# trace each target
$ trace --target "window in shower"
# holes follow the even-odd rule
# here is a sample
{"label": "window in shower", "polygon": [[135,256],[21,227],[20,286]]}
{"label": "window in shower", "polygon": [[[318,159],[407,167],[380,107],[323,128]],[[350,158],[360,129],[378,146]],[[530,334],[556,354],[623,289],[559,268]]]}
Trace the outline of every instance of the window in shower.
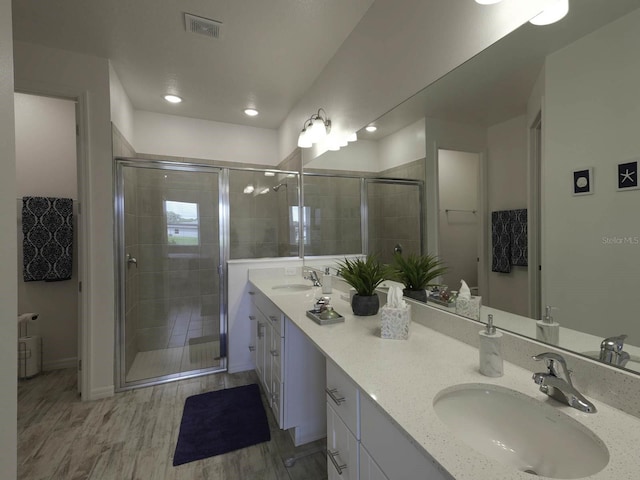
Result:
{"label": "window in shower", "polygon": [[167,227],[167,244],[177,246],[195,246],[199,245],[199,230],[198,207],[197,203],[184,202],[165,200],[164,205]]}

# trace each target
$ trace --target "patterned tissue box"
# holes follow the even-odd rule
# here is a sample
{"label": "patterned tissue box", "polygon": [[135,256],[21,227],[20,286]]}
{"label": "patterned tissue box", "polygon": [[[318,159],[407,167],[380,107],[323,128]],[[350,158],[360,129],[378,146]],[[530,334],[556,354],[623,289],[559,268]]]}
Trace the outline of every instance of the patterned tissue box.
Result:
{"label": "patterned tissue box", "polygon": [[481,296],[472,296],[469,300],[458,298],[456,300],[455,310],[456,314],[469,318],[476,320],[480,319]]}
{"label": "patterned tissue box", "polygon": [[386,339],[400,339],[407,340],[409,333],[409,327],[411,320],[411,315],[410,304],[403,308],[395,308],[385,305],[380,309],[381,315],[381,338]]}

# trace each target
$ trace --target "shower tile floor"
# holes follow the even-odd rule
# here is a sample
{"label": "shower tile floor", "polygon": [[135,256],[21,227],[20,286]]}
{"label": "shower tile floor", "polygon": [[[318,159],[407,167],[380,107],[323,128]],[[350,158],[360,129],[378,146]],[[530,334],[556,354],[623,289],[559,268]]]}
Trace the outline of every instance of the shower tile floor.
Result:
{"label": "shower tile floor", "polygon": [[211,368],[220,366],[220,341],[213,336],[199,338],[204,339],[209,339],[213,341],[203,341],[195,342],[191,341],[189,345],[142,352],[137,354],[126,376],[126,381],[131,382],[180,373],[188,374],[195,370]]}

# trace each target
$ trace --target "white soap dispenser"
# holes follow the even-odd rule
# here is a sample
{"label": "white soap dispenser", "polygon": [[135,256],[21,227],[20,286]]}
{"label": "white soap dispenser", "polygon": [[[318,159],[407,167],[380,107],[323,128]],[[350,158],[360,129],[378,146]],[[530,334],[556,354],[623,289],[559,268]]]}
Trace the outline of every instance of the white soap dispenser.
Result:
{"label": "white soap dispenser", "polygon": [[332,279],[330,271],[330,267],[326,266],[324,269],[324,273],[322,277],[322,293],[325,294],[331,294],[332,292]]}
{"label": "white soap dispenser", "polygon": [[542,320],[536,321],[536,339],[549,344],[555,345],[559,345],[559,339],[560,327],[559,323],[554,321],[550,311],[557,308],[547,305],[545,309],[545,314]]}
{"label": "white soap dispenser", "polygon": [[502,333],[497,331],[493,323],[493,315],[489,313],[486,329],[479,332],[479,338],[480,342],[479,351],[479,357],[480,373],[489,377],[499,377],[503,375],[503,363],[501,343]]}

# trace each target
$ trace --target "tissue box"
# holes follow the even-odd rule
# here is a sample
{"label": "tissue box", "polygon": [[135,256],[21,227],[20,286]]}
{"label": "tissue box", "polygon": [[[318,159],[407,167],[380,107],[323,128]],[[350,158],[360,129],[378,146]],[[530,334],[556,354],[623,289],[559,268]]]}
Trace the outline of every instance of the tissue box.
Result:
{"label": "tissue box", "polygon": [[480,319],[481,296],[472,296],[469,300],[458,298],[456,300],[455,310],[456,314],[469,318],[476,320]]}
{"label": "tissue box", "polygon": [[395,308],[385,305],[380,309],[381,315],[381,338],[388,339],[407,339],[409,334],[409,326],[411,319],[410,304],[403,308]]}

